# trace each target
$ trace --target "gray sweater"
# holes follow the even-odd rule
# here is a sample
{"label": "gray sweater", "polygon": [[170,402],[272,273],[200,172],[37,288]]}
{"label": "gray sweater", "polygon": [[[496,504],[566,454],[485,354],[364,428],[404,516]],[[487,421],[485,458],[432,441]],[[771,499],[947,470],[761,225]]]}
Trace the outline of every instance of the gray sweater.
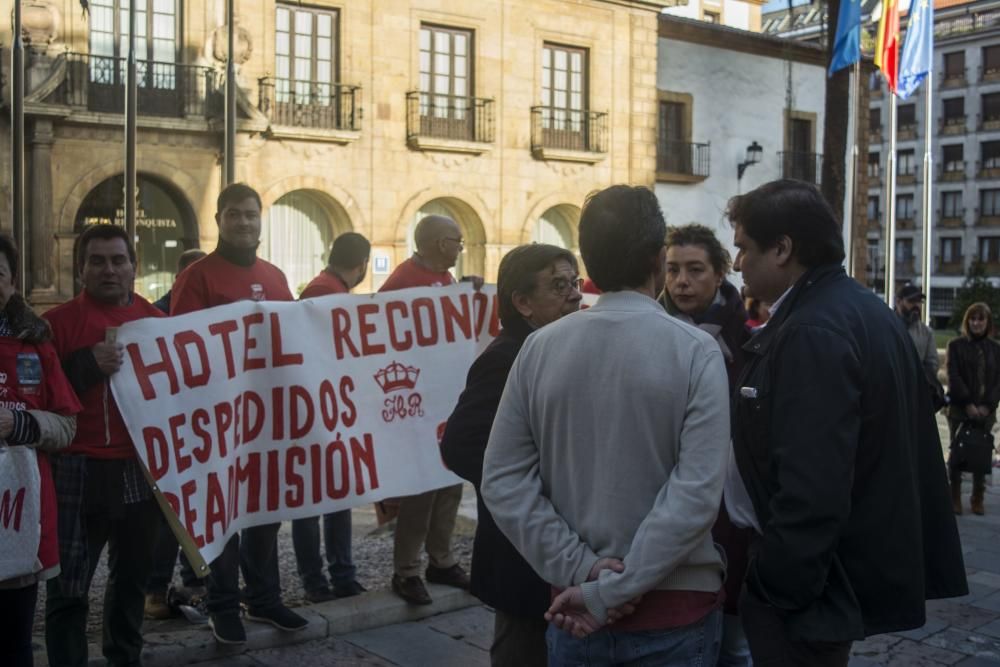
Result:
{"label": "gray sweater", "polygon": [[[593,307],[563,318],[530,335],[511,370],[491,433],[484,461],[482,496],[500,528],[544,580],[560,588],[581,583],[588,610],[603,622],[608,610],[652,589],[718,591],[723,577],[723,563],[709,532],[718,512],[730,442],[728,387],[722,354],[711,336],[668,315],[655,300],[634,291],[604,293]],[[604,571],[596,581],[584,584],[594,563],[605,556],[624,560],[624,573]]]}

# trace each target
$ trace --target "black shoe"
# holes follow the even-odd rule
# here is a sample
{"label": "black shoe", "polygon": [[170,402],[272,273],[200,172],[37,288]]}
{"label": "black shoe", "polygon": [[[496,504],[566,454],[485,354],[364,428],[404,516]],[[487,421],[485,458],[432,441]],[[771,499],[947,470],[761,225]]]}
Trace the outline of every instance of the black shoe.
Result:
{"label": "black shoe", "polygon": [[320,603],[332,600],[339,596],[335,594],[335,592],[330,590],[328,587],[324,586],[325,587],[306,591],[305,596],[306,600],[312,603]]}
{"label": "black shoe", "polygon": [[417,605],[429,605],[433,602],[423,582],[419,576],[404,577],[394,574],[392,580],[392,590],[403,599],[409,603]]}
{"label": "black shoe", "polygon": [[356,596],[368,591],[365,587],[355,580],[352,580],[344,584],[335,584],[334,587],[333,593],[336,598],[344,598]]}
{"label": "black shoe", "polygon": [[221,644],[234,645],[238,645],[246,643],[247,638],[246,633],[238,613],[232,612],[233,613],[211,614],[208,623],[216,640]]}
{"label": "black shoe", "polygon": [[260,622],[268,623],[281,630],[286,631],[297,631],[304,628],[308,625],[308,621],[280,603],[279,605],[265,609],[248,611],[247,619]]}
{"label": "black shoe", "polygon": [[448,568],[438,568],[428,565],[425,575],[428,582],[450,586],[466,590],[470,589],[470,579],[468,575],[460,565],[456,564]]}

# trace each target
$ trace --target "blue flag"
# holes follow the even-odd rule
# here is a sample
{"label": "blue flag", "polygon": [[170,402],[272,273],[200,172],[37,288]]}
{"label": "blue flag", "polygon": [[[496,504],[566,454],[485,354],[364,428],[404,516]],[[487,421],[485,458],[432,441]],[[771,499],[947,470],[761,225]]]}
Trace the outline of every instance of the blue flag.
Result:
{"label": "blue flag", "polygon": [[829,75],[860,60],[860,41],[861,7],[860,0],[841,0],[838,18],[837,29],[835,37],[833,57],[829,69]]}
{"label": "blue flag", "polygon": [[902,99],[910,98],[931,70],[933,50],[933,4],[931,0],[912,0],[909,23],[907,28],[901,56],[897,95]]}

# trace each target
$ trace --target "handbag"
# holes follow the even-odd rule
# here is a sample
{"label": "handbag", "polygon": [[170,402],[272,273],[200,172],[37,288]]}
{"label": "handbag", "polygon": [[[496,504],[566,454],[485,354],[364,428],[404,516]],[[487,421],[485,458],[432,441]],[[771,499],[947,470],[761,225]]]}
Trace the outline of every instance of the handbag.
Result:
{"label": "handbag", "polygon": [[22,446],[8,447],[0,440],[0,581],[33,574],[42,568],[37,556],[40,539],[40,526],[41,518],[40,495],[41,482],[35,450]]}
{"label": "handbag", "polygon": [[990,474],[992,470],[992,461],[994,446],[992,434],[981,424],[967,421],[961,423],[957,432],[954,443],[955,454],[960,470],[976,474]]}

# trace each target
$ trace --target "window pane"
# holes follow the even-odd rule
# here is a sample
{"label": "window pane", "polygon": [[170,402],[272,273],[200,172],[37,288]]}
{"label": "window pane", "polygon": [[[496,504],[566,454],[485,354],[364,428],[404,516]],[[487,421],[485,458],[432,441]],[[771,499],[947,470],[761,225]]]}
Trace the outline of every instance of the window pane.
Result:
{"label": "window pane", "polygon": [[450,77],[443,75],[438,75],[434,77],[434,90],[433,92],[446,95],[450,93]]}
{"label": "window pane", "polygon": [[456,77],[466,77],[467,75],[466,69],[467,63],[467,59],[464,57],[456,57],[454,60],[454,73]]}
{"label": "window pane", "polygon": [[450,45],[450,37],[448,33],[438,31],[434,33],[434,51],[438,53],[450,53],[451,50]]}
{"label": "window pane", "polygon": [[456,34],[454,37],[454,53],[457,55],[463,56],[467,55],[467,39],[466,35]]}
{"label": "window pane", "polygon": [[281,56],[285,56],[289,55],[289,33],[280,32],[276,34],[276,53]]}
{"label": "window pane", "polygon": [[434,59],[434,73],[438,75],[447,75],[450,73],[451,63],[451,57],[447,54],[436,53]]}
{"label": "window pane", "polygon": [[332,34],[332,19],[330,15],[324,14],[317,14],[317,34],[324,37],[330,37]]}
{"label": "window pane", "polygon": [[304,11],[295,11],[295,31],[299,34],[311,35],[312,31],[313,15]]}
{"label": "window pane", "polygon": [[284,55],[278,55],[276,58],[276,77],[285,79],[289,78],[289,58]]}
{"label": "window pane", "polygon": [[276,20],[276,30],[287,32],[289,29],[289,10],[280,7],[277,9]]}
{"label": "window pane", "polygon": [[565,70],[567,67],[567,52],[561,49],[557,49],[559,50],[555,50],[555,68],[558,70]]}
{"label": "window pane", "polygon": [[430,73],[431,67],[431,57],[429,52],[425,51],[421,51],[419,55],[420,69],[420,73],[425,74]]}
{"label": "window pane", "polygon": [[329,83],[333,82],[332,75],[332,64],[327,61],[318,61],[316,69],[316,78],[318,82],[325,82]]}
{"label": "window pane", "polygon": [[571,69],[576,73],[582,72],[583,67],[582,62],[583,60],[581,52],[572,52],[571,57]]}
{"label": "window pane", "polygon": [[332,40],[328,38],[317,38],[317,58],[323,60],[331,60],[332,56]]}
{"label": "window pane", "polygon": [[543,68],[549,68],[551,65],[552,52],[550,48],[546,47],[547,48],[543,48],[542,59],[542,64]]}
{"label": "window pane", "polygon": [[466,79],[454,79],[454,95],[458,97],[464,97],[468,94],[466,88]]}
{"label": "window pane", "polygon": [[312,39],[308,36],[297,34],[295,38],[295,55],[300,58],[307,58],[311,56],[312,44]]}
{"label": "window pane", "polygon": [[421,28],[419,36],[419,48],[425,51],[429,51],[431,47],[431,34],[429,29],[425,28]]}

